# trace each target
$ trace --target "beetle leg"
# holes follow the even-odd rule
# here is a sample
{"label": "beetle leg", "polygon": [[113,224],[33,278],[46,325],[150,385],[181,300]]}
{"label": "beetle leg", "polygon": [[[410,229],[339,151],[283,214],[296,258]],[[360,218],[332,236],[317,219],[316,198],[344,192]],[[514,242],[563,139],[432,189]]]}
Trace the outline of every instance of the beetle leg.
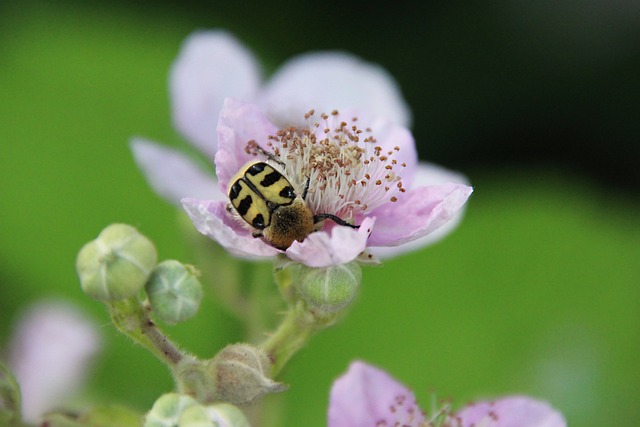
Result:
{"label": "beetle leg", "polygon": [[317,223],[325,219],[330,219],[336,223],[337,224],[342,226],[346,226],[357,229],[361,226],[358,225],[354,225],[349,223],[334,215],[326,213],[324,213],[320,214],[314,215],[314,223]]}

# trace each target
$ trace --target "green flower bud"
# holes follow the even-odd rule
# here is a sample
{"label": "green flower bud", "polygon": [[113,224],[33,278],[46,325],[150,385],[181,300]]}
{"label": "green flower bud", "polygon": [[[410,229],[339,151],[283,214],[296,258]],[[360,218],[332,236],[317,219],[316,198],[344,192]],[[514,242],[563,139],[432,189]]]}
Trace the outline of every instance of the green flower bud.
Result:
{"label": "green flower bud", "polygon": [[272,365],[265,352],[248,344],[231,344],[220,351],[210,363],[209,369],[216,382],[216,399],[236,405],[246,405],[258,398],[268,393],[274,393],[284,391],[287,387],[283,384],[275,382],[268,376]]}
{"label": "green flower bud", "polygon": [[251,427],[243,412],[235,406],[227,403],[219,403],[207,407],[207,411],[212,420],[216,422],[218,427]]}
{"label": "green flower bud", "polygon": [[20,418],[20,408],[21,406],[20,391],[17,383],[7,368],[0,362],[0,426],[11,426],[18,425]]}
{"label": "green flower bud", "polygon": [[199,406],[199,403],[193,398],[187,395],[183,395],[175,393],[167,393],[158,398],[145,418],[144,427],[174,427],[179,425],[178,422],[184,411],[193,406]]}
{"label": "green flower bud", "polygon": [[360,265],[355,261],[350,263],[332,266],[324,268],[314,268],[303,266],[298,273],[298,292],[300,296],[309,306],[317,311],[328,314],[337,312],[349,304],[354,298],[357,292],[362,276]]}
{"label": "green flower bud", "polygon": [[106,301],[125,299],[136,295],[143,287],[151,271],[156,264],[157,258],[156,250],[152,242],[131,226],[123,224],[113,224],[104,229],[100,234],[97,239],[88,243],[80,250],[76,262],[76,267],[83,291],[90,296],[96,299]]}
{"label": "green flower bud", "polygon": [[180,416],[177,427],[220,427],[212,421],[205,407],[201,405],[194,405],[184,410],[184,412]]}
{"label": "green flower bud", "polygon": [[197,313],[202,297],[202,287],[196,276],[195,267],[184,265],[176,260],[168,260],[160,263],[153,271],[146,285],[146,289],[153,312],[161,320],[169,324],[176,324],[189,319]]}
{"label": "green flower bud", "polygon": [[179,420],[178,427],[250,427],[249,423],[240,409],[230,404],[223,403],[208,406],[194,405],[184,410]]}

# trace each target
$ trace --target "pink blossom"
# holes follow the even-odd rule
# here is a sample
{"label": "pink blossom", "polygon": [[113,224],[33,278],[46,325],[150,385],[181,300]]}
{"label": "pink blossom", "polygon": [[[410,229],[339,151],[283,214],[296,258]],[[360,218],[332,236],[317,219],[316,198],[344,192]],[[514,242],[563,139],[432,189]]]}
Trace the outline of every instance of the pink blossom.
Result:
{"label": "pink blossom", "polygon": [[55,301],[43,301],[32,306],[24,313],[17,323],[9,347],[9,364],[20,386],[22,397],[22,415],[26,421],[34,423],[45,413],[54,409],[79,390],[86,377],[90,362],[99,350],[100,340],[97,325],[69,304]]}
{"label": "pink blossom", "polygon": [[418,406],[412,392],[385,372],[363,362],[357,361],[352,363],[347,372],[335,381],[331,390],[328,414],[328,427],[390,427],[394,426],[413,427],[430,427],[438,425],[444,427],[566,427],[566,422],[561,414],[545,402],[523,396],[512,396],[489,402],[481,402],[469,405],[454,414],[443,412],[429,419]]}
{"label": "pink blossom", "polygon": [[[410,112],[396,82],[383,68],[343,52],[314,52],[295,57],[281,66],[267,81],[263,80],[259,64],[251,52],[230,34],[222,31],[201,31],[188,37],[171,69],[169,84],[174,125],[194,146],[213,162],[218,146],[219,132],[242,132],[237,126],[215,131],[225,98],[230,97],[255,104],[272,129],[294,125],[305,126],[304,114],[312,108],[319,112],[337,109],[344,112],[355,110],[370,117],[383,117],[387,124],[376,128],[376,138],[390,142],[395,140],[406,143],[402,153],[410,158],[412,166],[404,171],[403,182],[421,189],[395,207],[379,208],[377,230],[366,245],[366,229],[354,235],[338,228],[335,232],[346,236],[331,238],[325,234],[315,234],[308,239],[328,248],[355,240],[358,246],[350,246],[350,253],[367,246],[376,257],[387,257],[422,247],[440,239],[456,227],[461,218],[461,210],[443,203],[440,207],[425,204],[434,200],[438,187],[451,205],[466,197],[463,191],[455,192],[455,185],[468,182],[464,176],[429,163],[417,162],[412,139],[405,127],[412,121]],[[227,199],[227,188],[219,183],[211,171],[204,168],[183,152],[142,138],[134,138],[131,143],[134,156],[152,188],[166,200],[178,204],[184,197],[204,201],[197,206],[190,206],[189,211],[220,212],[221,206],[217,203],[206,205],[206,201],[218,202]],[[234,254],[246,257],[274,255],[277,251],[258,242],[246,239],[247,229],[233,232],[235,223],[223,215],[214,215],[196,221],[201,231],[221,242],[233,240],[237,243],[224,245]],[[325,251],[319,264],[334,264],[353,257],[342,252]],[[292,248],[287,252],[292,259],[304,260],[317,253],[308,247]],[[239,140],[235,147],[240,153],[228,149],[226,154],[232,154],[233,165],[238,167],[246,141]],[[423,228],[417,233],[413,218],[423,219],[431,214],[430,228]],[[229,169],[221,173],[226,183],[238,170]],[[397,132],[388,135],[382,131]],[[458,214],[448,217],[455,210]]]}
{"label": "pink blossom", "polygon": [[[341,52],[317,52],[296,56],[281,66],[268,80],[264,81],[258,61],[251,52],[229,33],[222,31],[198,31],[187,37],[171,69],[169,83],[173,122],[177,130],[196,148],[213,161],[217,148],[216,126],[225,98],[230,97],[258,104],[274,122],[283,126],[292,124],[311,108],[330,110],[350,108],[364,109],[373,114],[387,117],[398,124],[407,125],[411,122],[410,112],[395,81],[383,68],[366,62],[355,56]],[[219,196],[214,176],[180,151],[136,136],[131,143],[135,160],[143,171],[150,185],[160,196],[177,205],[183,197],[214,198]]]}
{"label": "pink blossom", "polygon": [[[407,129],[388,120],[333,112],[329,114],[306,113],[307,127],[291,127],[280,129],[268,119],[259,106],[228,98],[221,113],[218,128],[218,149],[215,159],[220,192],[226,193],[235,176],[248,162],[258,160],[271,161],[291,183],[297,195],[304,195],[306,184],[310,184],[305,201],[314,214],[331,214],[360,228],[353,228],[336,224],[330,220],[320,223],[317,230],[302,241],[296,241],[284,251],[289,258],[312,267],[324,267],[353,261],[369,247],[374,254],[376,247],[394,247],[423,238],[453,218],[473,191],[468,185],[452,182],[435,185],[424,185],[417,178],[419,171],[417,156],[412,135]],[[210,200],[184,198],[183,205],[199,232],[214,239],[233,254],[249,257],[272,256],[282,251],[252,236],[252,229],[237,215],[226,208],[228,202],[225,198]],[[262,150],[272,153],[269,159]]]}

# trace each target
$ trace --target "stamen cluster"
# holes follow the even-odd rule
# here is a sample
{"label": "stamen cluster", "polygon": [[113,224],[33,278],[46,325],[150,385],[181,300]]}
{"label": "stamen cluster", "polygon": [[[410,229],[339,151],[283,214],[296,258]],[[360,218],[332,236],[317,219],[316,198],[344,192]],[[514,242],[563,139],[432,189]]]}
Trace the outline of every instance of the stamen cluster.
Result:
{"label": "stamen cluster", "polygon": [[[304,115],[310,127],[303,129],[289,127],[278,130],[275,135],[268,136],[267,150],[285,165],[285,174],[298,190],[303,188],[309,179],[310,185],[306,201],[313,212],[329,212],[345,219],[354,218],[390,201],[396,202],[401,193],[406,192],[399,172],[407,165],[396,160],[400,147],[396,146],[392,150],[384,151],[372,134],[371,128],[361,129],[357,126],[358,117],[353,117],[348,121],[342,120],[337,110],[320,115],[321,121],[315,121],[315,111],[311,110]],[[258,147],[255,141],[250,141],[246,148],[247,153],[258,154]]]}

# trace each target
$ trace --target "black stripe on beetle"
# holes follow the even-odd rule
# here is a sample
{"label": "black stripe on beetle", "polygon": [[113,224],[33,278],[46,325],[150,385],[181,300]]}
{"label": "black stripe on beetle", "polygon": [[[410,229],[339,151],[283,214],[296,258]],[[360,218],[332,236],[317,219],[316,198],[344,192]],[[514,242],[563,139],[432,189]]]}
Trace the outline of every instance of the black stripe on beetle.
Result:
{"label": "black stripe on beetle", "polygon": [[283,176],[279,172],[275,171],[266,175],[260,183],[260,185],[261,185],[265,187],[269,187],[279,181]]}
{"label": "black stripe on beetle", "polygon": [[244,217],[245,216],[252,205],[253,201],[251,195],[247,195],[238,205],[236,209],[240,215]]}

